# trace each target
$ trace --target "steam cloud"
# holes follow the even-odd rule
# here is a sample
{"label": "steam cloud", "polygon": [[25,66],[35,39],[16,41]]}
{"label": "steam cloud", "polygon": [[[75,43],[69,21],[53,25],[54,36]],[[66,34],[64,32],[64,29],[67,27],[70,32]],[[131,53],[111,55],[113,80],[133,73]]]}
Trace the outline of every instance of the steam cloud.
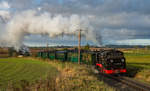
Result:
{"label": "steam cloud", "polygon": [[16,49],[20,48],[23,44],[24,37],[28,35],[33,34],[47,35],[50,37],[55,37],[63,34],[66,35],[77,35],[79,29],[83,30],[82,33],[86,38],[87,40],[91,40],[98,43],[96,39],[96,37],[93,31],[93,27],[91,26],[88,18],[83,16],[73,15],[67,17],[62,15],[51,15],[51,14],[46,12],[41,14],[34,10],[30,10],[17,14],[10,20],[6,26],[6,32],[5,36],[1,36],[0,43],[1,47],[3,45],[7,45],[15,47]]}

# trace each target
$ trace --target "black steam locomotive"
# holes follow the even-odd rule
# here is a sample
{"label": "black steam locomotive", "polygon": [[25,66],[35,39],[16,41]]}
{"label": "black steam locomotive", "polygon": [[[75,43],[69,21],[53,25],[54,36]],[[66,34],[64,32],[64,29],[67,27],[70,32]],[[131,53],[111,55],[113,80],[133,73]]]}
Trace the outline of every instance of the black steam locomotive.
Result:
{"label": "black steam locomotive", "polygon": [[126,63],[125,58],[123,52],[116,50],[103,50],[97,53],[97,59],[95,63],[96,66],[99,71],[103,73],[110,74],[127,73],[126,72]]}
{"label": "black steam locomotive", "polygon": [[[96,67],[100,72],[108,74],[115,74],[126,73],[126,63],[125,58],[123,52],[116,50],[108,50],[94,51],[96,52],[90,51],[86,51],[82,50],[81,53],[80,58],[80,62],[83,64],[90,64],[96,66]],[[43,59],[48,58],[52,60],[56,59],[58,60],[65,61],[76,62],[77,64],[78,60],[78,51],[74,51],[74,50],[69,51],[65,50],[66,51],[43,51],[38,53],[37,56],[43,58]]]}
{"label": "black steam locomotive", "polygon": [[26,56],[30,56],[30,51],[28,47],[24,45],[22,46],[21,46],[17,53],[18,53],[18,55]]}

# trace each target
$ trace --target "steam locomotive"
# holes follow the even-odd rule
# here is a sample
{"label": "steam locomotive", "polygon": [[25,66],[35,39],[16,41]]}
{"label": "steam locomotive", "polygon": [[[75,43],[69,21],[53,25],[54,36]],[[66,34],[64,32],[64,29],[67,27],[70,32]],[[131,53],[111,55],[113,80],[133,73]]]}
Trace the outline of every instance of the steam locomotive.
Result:
{"label": "steam locomotive", "polygon": [[[90,64],[95,66],[100,72],[108,74],[119,74],[126,73],[126,63],[125,58],[123,52],[116,50],[109,50],[93,51],[86,51],[82,50],[81,53],[80,58],[80,62],[83,64]],[[43,59],[48,58],[52,60],[56,59],[61,61],[65,61],[76,62],[77,64],[78,60],[78,53],[76,49],[76,51],[72,50],[71,51],[67,50],[65,51],[46,51],[38,52],[37,56],[43,58]]]}
{"label": "steam locomotive", "polygon": [[17,52],[18,55],[23,56],[30,56],[31,53],[29,48],[27,46],[23,45],[22,45]]}
{"label": "steam locomotive", "polygon": [[100,72],[108,74],[119,74],[117,73],[121,74],[119,73],[123,74],[121,73],[126,73],[126,63],[125,58],[123,52],[116,50],[104,50],[99,52],[98,51],[97,58],[97,59],[95,63],[96,67]]}

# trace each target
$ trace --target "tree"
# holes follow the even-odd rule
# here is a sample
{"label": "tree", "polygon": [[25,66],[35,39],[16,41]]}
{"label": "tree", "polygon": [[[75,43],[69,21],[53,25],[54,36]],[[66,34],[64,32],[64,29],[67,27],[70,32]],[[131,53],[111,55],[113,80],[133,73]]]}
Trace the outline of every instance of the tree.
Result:
{"label": "tree", "polygon": [[90,45],[88,43],[84,46],[84,50],[89,50],[90,49]]}

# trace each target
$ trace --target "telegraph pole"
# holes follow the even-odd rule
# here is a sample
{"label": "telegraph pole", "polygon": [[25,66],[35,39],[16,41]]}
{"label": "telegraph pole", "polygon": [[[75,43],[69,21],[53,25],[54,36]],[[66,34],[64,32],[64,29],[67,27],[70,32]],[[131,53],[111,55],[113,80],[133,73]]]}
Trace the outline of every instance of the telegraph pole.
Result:
{"label": "telegraph pole", "polygon": [[49,50],[49,45],[47,41],[47,53]]}
{"label": "telegraph pole", "polygon": [[80,56],[81,52],[80,54],[81,50],[81,28],[78,33],[78,64],[80,64]]}

